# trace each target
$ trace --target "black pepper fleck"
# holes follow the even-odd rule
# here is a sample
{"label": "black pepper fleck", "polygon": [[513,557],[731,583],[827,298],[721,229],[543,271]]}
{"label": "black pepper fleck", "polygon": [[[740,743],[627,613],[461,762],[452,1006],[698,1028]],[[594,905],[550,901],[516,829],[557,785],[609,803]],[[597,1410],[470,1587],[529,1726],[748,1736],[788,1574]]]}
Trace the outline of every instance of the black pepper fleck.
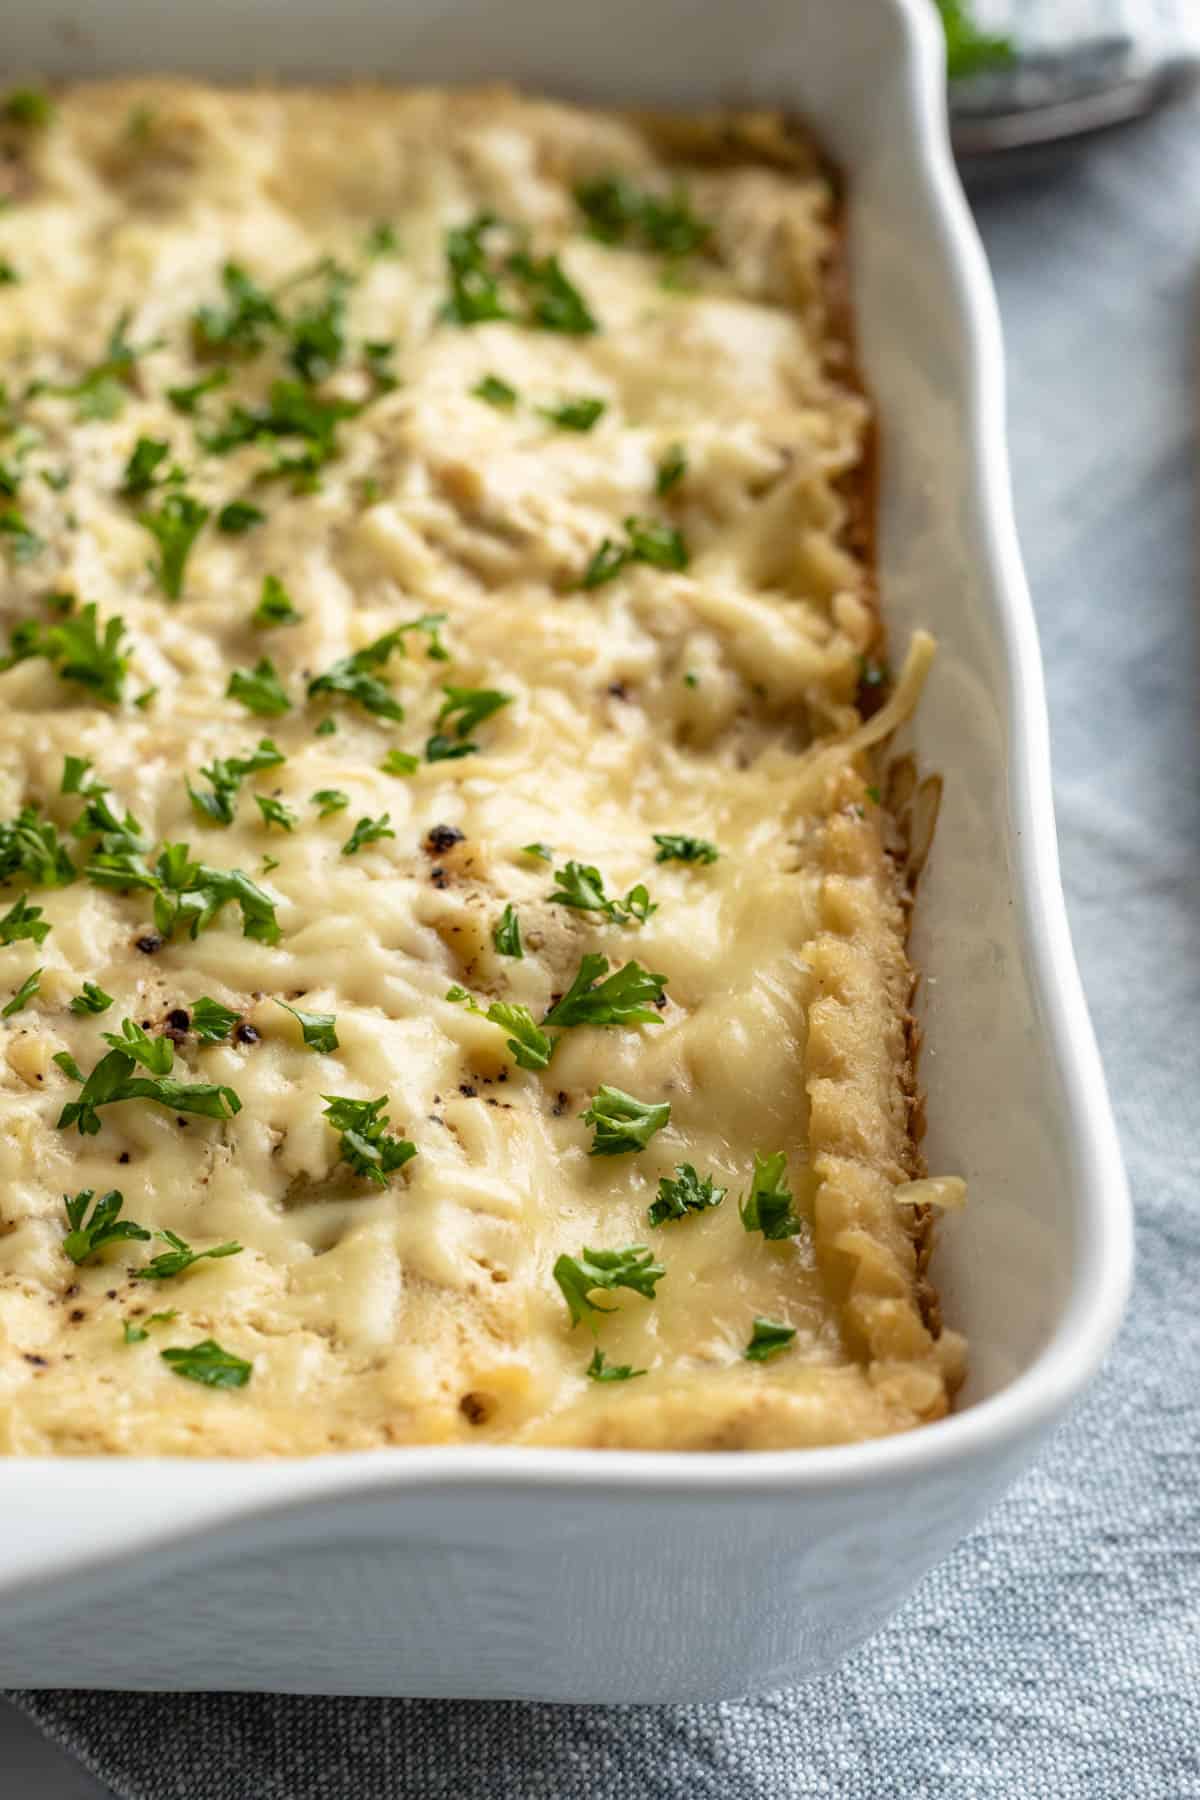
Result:
{"label": "black pepper fleck", "polygon": [[567,1093],[563,1091],[559,1091],[556,1097],[555,1103],[552,1109],[552,1113],[554,1117],[563,1117],[568,1108],[568,1097]]}
{"label": "black pepper fleck", "polygon": [[117,1159],[119,1164],[123,1165],[127,1165],[131,1159],[130,1154],[127,1150],[123,1150],[119,1155]]}
{"label": "black pepper fleck", "polygon": [[444,870],[439,865],[431,871],[431,879],[434,886],[440,890],[446,889],[449,884],[449,878]]}
{"label": "black pepper fleck", "polygon": [[465,834],[457,828],[446,824],[438,824],[431,828],[425,839],[425,847],[428,853],[437,855],[444,854],[465,838]]}
{"label": "black pepper fleck", "polygon": [[69,1315],[69,1321],[72,1323],[78,1323],[83,1321],[87,1315],[85,1309],[79,1308],[74,1308]]}
{"label": "black pepper fleck", "polygon": [[50,1366],[48,1359],[37,1354],[33,1353],[23,1353],[23,1357],[26,1362],[37,1368],[45,1368]]}
{"label": "black pepper fleck", "polygon": [[189,1012],[183,1008],[174,1008],[167,1014],[166,1027],[168,1034],[181,1036],[186,1034],[190,1028],[191,1021]]}
{"label": "black pepper fleck", "polygon": [[472,1098],[477,1097],[477,1091],[475,1087],[468,1083],[461,1083],[458,1090],[460,1094],[465,1097]]}
{"label": "black pepper fleck", "polygon": [[260,1041],[260,1035],[250,1023],[242,1022],[235,1027],[233,1035],[236,1042],[244,1044],[252,1044]]}
{"label": "black pepper fleck", "polygon": [[610,682],[607,689],[609,696],[626,702],[629,697],[627,686],[622,680]]}
{"label": "black pepper fleck", "polygon": [[136,941],[136,948],[144,954],[151,955],[156,953],[163,947],[164,941],[163,937],[158,932],[152,932],[141,935]]}

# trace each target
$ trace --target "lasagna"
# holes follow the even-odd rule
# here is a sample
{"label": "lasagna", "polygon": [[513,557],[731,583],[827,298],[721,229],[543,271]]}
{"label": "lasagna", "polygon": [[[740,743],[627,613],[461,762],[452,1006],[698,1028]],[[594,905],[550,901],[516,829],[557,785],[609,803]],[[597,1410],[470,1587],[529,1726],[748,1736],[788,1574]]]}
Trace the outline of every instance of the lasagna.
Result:
{"label": "lasagna", "polygon": [[809,140],[776,118],[638,119],[488,91],[230,90],[163,80],[10,91],[0,107],[0,583],[7,636],[0,694],[0,1452],[274,1456],[423,1443],[748,1450],[847,1443],[913,1427],[945,1413],[964,1359],[927,1279],[931,1219],[963,1186],[927,1177],[920,1158],[905,924],[930,790],[879,750],[913,705],[931,646],[920,635],[890,675],[872,588],[870,410],[856,379],[842,287],[837,183]]}

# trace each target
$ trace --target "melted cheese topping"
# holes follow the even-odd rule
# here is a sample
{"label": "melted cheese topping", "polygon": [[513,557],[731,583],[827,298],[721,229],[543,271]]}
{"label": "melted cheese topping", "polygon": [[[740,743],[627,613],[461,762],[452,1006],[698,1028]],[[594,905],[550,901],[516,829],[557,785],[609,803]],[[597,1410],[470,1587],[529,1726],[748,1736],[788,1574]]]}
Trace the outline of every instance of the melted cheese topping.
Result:
{"label": "melted cheese topping", "polygon": [[[245,872],[276,904],[278,944],[246,938],[234,903],[196,935],[156,936],[150,894],[88,882],[32,892],[50,935],[0,948],[2,997],[40,967],[40,988],[0,1036],[0,1450],[254,1454],[471,1439],[688,1448],[836,1443],[905,1428],[943,1413],[962,1353],[924,1283],[924,1213],[895,1189],[923,1173],[912,1137],[905,906],[856,726],[859,677],[878,633],[859,533],[868,415],[827,295],[838,248],[831,189],[809,148],[765,120],[669,130],[496,94],[226,92],[162,82],[78,88],[44,130],[11,127],[0,248],[21,279],[1,291],[0,338],[15,417],[1,451],[20,476],[14,508],[43,547],[4,537],[6,621],[54,623],[53,591],[124,620],[129,667],[121,704],[105,704],[40,655],[0,673],[0,817],[32,803],[67,833],[83,802],[59,791],[65,755],[84,756],[153,843],[188,842],[195,860]],[[315,485],[261,477],[296,437],[208,453],[199,440],[287,377],[288,335],[267,327],[257,354],[198,363],[191,316],[226,303],[219,272],[230,261],[271,292],[328,256],[345,269],[345,354],[315,391],[355,404]],[[556,255],[601,328],[579,336],[503,320],[463,326],[446,319],[446,233],[484,208]],[[91,1137],[55,1124],[79,1088],[51,1059],[66,1051],[86,1074],[127,1016],[157,1036],[204,995],[238,1012],[244,1028],[223,1044],[177,1029],[175,1077],[229,1085],[242,1110],[221,1122],[131,1099],[102,1109]],[[445,997],[452,984],[544,1014],[591,951],[666,978],[659,1023],[564,1029],[545,1072],[515,1067],[503,1029]],[[641,240],[607,244],[586,233],[573,186],[615,172],[667,199],[681,186],[711,236],[680,264]],[[142,512],[172,490],[123,497],[124,466],[140,437],[163,441],[210,517],[190,551],[178,603],[164,597]],[[161,1242],[111,1244],[77,1268],[64,1254],[64,1193],[121,1189],[125,1218],[203,1249],[236,1239],[244,1249],[153,1285],[133,1278]],[[559,1255],[646,1243],[666,1269],[654,1296],[597,1292],[596,1343],[636,1380],[589,1381],[589,1326],[573,1328],[551,1269]],[[426,613],[444,613],[445,663],[420,631],[376,673],[404,703],[403,723],[305,693],[311,676]],[[323,1109],[325,1096],[386,1097],[393,1130],[418,1152],[380,1188],[352,1172]],[[603,1083],[671,1108],[669,1121],[640,1152],[595,1157],[582,1113]],[[603,586],[580,586],[593,554],[632,516],[671,526],[687,548],[683,569],[632,561]],[[738,1217],[755,1153],[784,1151],[800,1232],[772,1243]],[[612,895],[643,882],[656,909],[641,925],[551,903],[555,870],[571,859],[599,868]],[[214,758],[244,756],[267,734],[287,758],[244,779],[231,826],[204,823],[188,795]],[[476,754],[426,761],[446,684],[500,690],[509,702],[473,729]],[[688,1163],[729,1191],[722,1205],[655,1229],[646,1221],[659,1179]],[[178,1377],[159,1352],[210,1338],[253,1365],[241,1390],[214,1390]],[[260,719],[227,693],[230,673],[266,656],[276,666],[290,710]],[[138,356],[96,400],[59,392],[99,362],[119,316]],[[715,864],[655,861],[654,833],[692,833],[720,847]],[[263,630],[250,622],[267,574],[282,582],[301,621]],[[337,1051],[311,1051],[279,999],[336,1017]],[[793,1328],[788,1347],[762,1364],[744,1357],[756,1316]],[[542,411],[583,395],[605,402],[592,430],[560,429]],[[241,535],[218,530],[216,511],[243,498],[267,516]],[[289,318],[327,292],[321,270],[277,295]],[[508,902],[520,918],[524,958],[501,955],[492,934]],[[217,367],[229,378],[182,413],[166,397]],[[371,380],[362,344],[392,342],[393,388]],[[344,854],[354,823],[387,814],[390,834]],[[115,998],[98,1018],[69,1010],[87,980]],[[662,496],[655,475],[677,445],[687,472]],[[262,818],[256,793],[295,811],[291,832]],[[516,391],[507,407],[472,392],[489,375]],[[393,748],[422,759],[409,777],[380,769]],[[311,796],[330,788],[349,799],[323,817]],[[67,838],[79,866],[97,846]]]}

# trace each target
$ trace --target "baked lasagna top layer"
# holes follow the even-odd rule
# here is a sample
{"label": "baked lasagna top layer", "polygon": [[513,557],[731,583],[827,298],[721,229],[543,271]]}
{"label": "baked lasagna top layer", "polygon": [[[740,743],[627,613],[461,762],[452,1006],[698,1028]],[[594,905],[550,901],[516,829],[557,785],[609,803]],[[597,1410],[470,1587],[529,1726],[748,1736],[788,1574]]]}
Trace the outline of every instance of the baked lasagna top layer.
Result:
{"label": "baked lasagna top layer", "polygon": [[161,80],[9,95],[0,132],[0,339],[6,382],[0,461],[0,577],[11,646],[0,694],[0,1448],[11,1453],[285,1453],[463,1440],[695,1448],[833,1444],[906,1428],[943,1413],[962,1357],[925,1280],[927,1196],[914,1138],[903,873],[868,748],[890,725],[876,618],[866,544],[869,421],[837,303],[838,226],[832,182],[807,143],[768,118],[650,124],[487,92],[226,91]]}

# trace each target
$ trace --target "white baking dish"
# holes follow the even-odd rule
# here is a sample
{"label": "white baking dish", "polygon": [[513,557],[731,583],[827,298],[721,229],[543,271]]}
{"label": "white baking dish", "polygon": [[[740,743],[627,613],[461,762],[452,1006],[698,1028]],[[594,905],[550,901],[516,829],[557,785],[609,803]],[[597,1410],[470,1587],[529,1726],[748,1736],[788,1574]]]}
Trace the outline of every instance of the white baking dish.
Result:
{"label": "white baking dish", "polygon": [[36,0],[8,0],[4,52],[13,77],[172,67],[210,74],[473,80],[494,77],[602,102],[778,104],[810,119],[841,161],[848,179],[853,283],[866,373],[883,418],[882,571],[886,611],[897,642],[919,621],[938,633],[942,652],[914,731],[921,762],[946,772],[946,802],[917,917],[932,1166],[970,1176],[971,1206],[944,1228],[937,1267],[948,1317],[970,1335],[973,1374],[958,1415],[910,1436],[851,1448],[748,1456],[417,1449],[285,1464],[13,1460],[0,1471],[0,1684],[205,1688],[636,1701],[706,1699],[795,1682],[826,1670],[884,1619],[927,1568],[950,1549],[1025,1462],[1094,1370],[1117,1325],[1130,1275],[1130,1216],[1117,1142],[1069,942],[1057,867],[1042,672],[1011,515],[1003,432],[1003,374],[994,296],[946,151],[940,38],[925,0],[613,0],[589,9],[547,0],[340,0],[209,0],[205,7],[163,9],[153,0],[109,0],[70,27]]}

